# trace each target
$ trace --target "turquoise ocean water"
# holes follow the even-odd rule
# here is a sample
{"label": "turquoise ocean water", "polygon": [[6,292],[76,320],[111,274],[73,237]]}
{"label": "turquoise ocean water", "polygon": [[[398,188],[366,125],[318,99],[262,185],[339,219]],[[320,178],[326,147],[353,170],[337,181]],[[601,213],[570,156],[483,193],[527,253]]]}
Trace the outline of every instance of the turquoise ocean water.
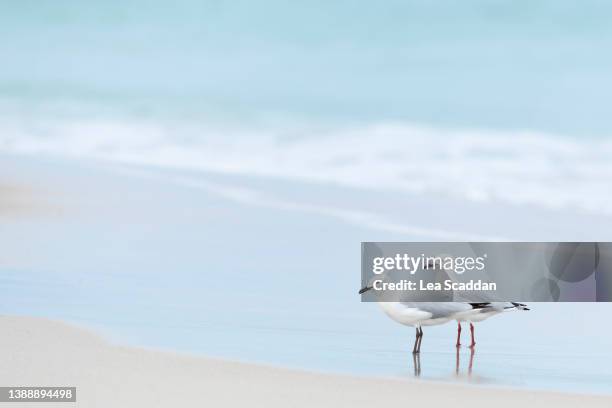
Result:
{"label": "turquoise ocean water", "polygon": [[611,5],[602,1],[387,1],[380,2],[316,1],[299,4],[276,1],[119,1],[100,2],[42,1],[3,2],[1,17],[3,68],[0,74],[0,89],[7,104],[27,110],[41,108],[73,110],[104,109],[137,116],[204,115],[218,120],[272,115],[346,122],[399,121],[452,128],[529,129],[582,137],[611,133],[605,105],[612,86],[610,48],[612,37],[607,19]]}

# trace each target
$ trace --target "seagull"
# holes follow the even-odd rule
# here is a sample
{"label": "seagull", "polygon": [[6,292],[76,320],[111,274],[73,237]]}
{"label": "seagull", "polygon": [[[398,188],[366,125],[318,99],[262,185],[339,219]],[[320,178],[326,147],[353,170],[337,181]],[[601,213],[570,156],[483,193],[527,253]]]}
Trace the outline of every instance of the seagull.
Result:
{"label": "seagull", "polygon": [[[472,309],[471,305],[467,303],[451,302],[377,302],[383,310],[390,318],[398,323],[416,328],[416,335],[413,350],[413,354],[418,354],[420,351],[423,334],[422,326],[427,326],[440,325],[448,322],[452,320],[461,313],[465,313]],[[372,286],[366,286],[358,292],[362,294],[372,289]]]}
{"label": "seagull", "polygon": [[466,321],[470,323],[471,343],[469,347],[473,349],[475,347],[474,328],[473,323],[482,321],[503,312],[521,310],[529,311],[530,310],[525,304],[514,302],[484,302],[480,303],[468,303],[473,307],[469,310],[458,312],[454,317],[458,325],[456,347],[461,347],[460,339],[462,330],[461,323]]}

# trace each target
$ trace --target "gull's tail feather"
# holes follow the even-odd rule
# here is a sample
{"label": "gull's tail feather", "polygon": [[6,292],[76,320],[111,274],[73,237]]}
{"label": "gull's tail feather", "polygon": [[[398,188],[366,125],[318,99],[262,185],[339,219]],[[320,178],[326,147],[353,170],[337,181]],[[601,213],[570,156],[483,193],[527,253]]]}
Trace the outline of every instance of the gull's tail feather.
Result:
{"label": "gull's tail feather", "polygon": [[516,302],[510,302],[512,306],[505,307],[506,310],[524,310],[529,311],[530,309],[524,304]]}

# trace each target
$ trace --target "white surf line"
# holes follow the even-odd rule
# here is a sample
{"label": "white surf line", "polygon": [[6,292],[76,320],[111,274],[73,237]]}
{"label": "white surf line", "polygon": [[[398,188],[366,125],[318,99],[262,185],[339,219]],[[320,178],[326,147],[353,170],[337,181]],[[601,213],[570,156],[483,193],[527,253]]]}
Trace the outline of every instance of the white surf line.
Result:
{"label": "white surf line", "polygon": [[435,239],[454,241],[511,241],[511,239],[504,237],[465,233],[398,223],[371,212],[342,208],[300,203],[264,196],[261,192],[248,188],[231,186],[199,180],[184,176],[154,174],[144,169],[123,168],[119,171],[139,177],[169,182],[186,187],[209,191],[217,195],[235,202],[269,208],[310,213],[336,218],[348,223],[381,231],[412,235],[421,235]]}

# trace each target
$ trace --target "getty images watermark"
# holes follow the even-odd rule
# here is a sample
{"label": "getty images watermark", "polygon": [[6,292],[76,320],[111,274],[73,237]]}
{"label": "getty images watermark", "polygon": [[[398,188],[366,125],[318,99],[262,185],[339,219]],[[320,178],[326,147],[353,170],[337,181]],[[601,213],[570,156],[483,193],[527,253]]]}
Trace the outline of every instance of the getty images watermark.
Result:
{"label": "getty images watermark", "polygon": [[612,301],[612,243],[592,242],[436,242],[415,243],[396,242],[363,242],[361,254],[361,287],[372,289],[363,292],[362,301],[418,301],[433,302],[456,301],[483,302],[517,300],[530,301],[605,302]]}

